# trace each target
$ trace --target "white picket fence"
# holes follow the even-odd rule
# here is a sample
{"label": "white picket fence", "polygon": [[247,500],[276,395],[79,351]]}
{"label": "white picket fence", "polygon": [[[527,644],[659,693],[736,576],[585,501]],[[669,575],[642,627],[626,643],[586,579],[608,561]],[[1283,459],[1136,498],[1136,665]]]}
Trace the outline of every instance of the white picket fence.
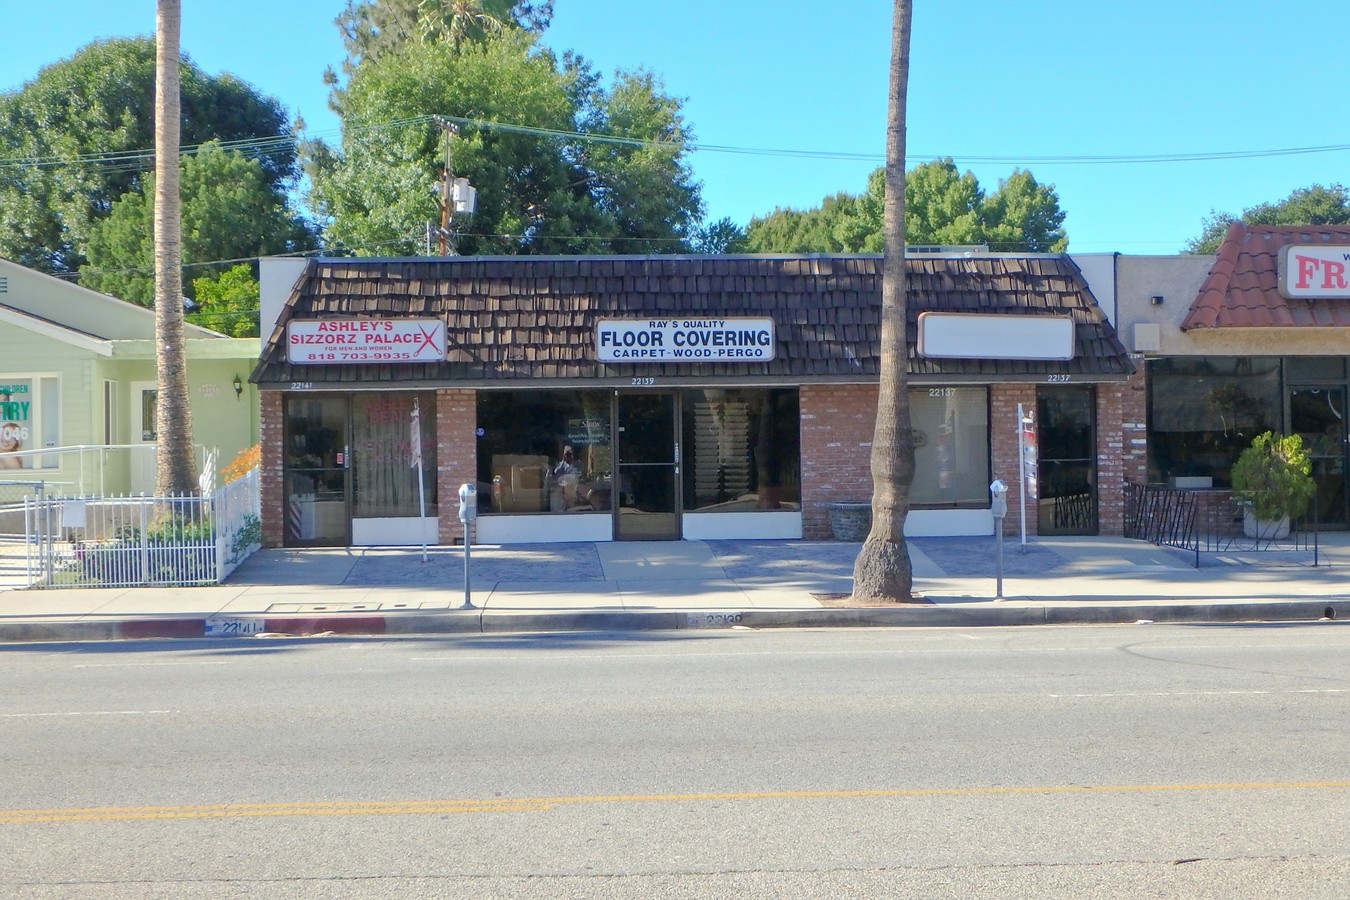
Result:
{"label": "white picket fence", "polygon": [[132,496],[93,498],[43,496],[40,491],[23,498],[23,556],[24,588],[125,587],[147,585],[207,585],[220,583],[261,545],[259,472],[256,468],[212,493],[201,496],[165,497]]}

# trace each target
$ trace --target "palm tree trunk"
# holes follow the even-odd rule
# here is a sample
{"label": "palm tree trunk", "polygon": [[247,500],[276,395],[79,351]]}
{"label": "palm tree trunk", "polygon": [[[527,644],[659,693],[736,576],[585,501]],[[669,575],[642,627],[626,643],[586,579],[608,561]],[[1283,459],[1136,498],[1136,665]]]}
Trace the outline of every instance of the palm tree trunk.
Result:
{"label": "palm tree trunk", "polygon": [[182,302],[180,181],[179,176],[180,131],[180,0],[157,0],[156,55],[154,240],[156,331],[156,359],[158,390],[156,423],[158,444],[156,492],[161,497],[196,492]]}
{"label": "palm tree trunk", "polygon": [[873,485],[872,527],[854,565],[854,597],[861,600],[905,602],[912,597],[912,567],[903,535],[914,474],[914,451],[907,392],[907,368],[908,364],[905,253],[905,169],[906,105],[911,25],[911,0],[894,0],[885,186],[880,386],[871,461]]}

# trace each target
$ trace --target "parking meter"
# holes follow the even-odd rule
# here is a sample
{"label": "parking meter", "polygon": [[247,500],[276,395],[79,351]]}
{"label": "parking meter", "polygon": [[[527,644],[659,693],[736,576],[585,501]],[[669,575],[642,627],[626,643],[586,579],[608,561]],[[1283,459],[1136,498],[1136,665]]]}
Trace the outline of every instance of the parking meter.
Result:
{"label": "parking meter", "polygon": [[477,517],[477,487],[469,482],[461,485],[458,492],[459,502],[459,520],[466,524],[475,521]]}
{"label": "parking meter", "polygon": [[1008,485],[1001,480],[995,480],[989,486],[991,494],[991,510],[994,520],[994,528],[997,552],[996,557],[996,600],[1003,599],[1002,587],[1003,577],[1002,541],[1003,529],[1003,520],[1007,513],[1007,499]]}
{"label": "parking meter", "polygon": [[464,525],[464,599],[463,608],[472,608],[470,571],[472,523],[476,521],[477,515],[477,490],[475,485],[471,483],[463,483],[458,491],[459,503],[459,519]]}
{"label": "parking meter", "polygon": [[989,485],[991,496],[991,511],[995,519],[1001,519],[1007,515],[1007,499],[1008,485],[1001,480],[996,480]]}

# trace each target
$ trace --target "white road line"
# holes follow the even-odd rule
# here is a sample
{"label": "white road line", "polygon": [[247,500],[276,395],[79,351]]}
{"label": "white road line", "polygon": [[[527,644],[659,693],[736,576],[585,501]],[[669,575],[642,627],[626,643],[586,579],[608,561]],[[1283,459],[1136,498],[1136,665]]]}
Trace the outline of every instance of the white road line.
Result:
{"label": "white road line", "polygon": [[192,666],[210,666],[229,665],[233,661],[227,660],[218,661],[199,661],[112,663],[74,664],[73,669],[100,668],[143,667],[169,667]]}
{"label": "white road line", "polygon": [[1299,694],[1350,694],[1350,689],[1287,689],[1285,690],[1253,690],[1142,692],[1079,693],[1071,694],[1050,694],[1046,696],[1059,699],[1074,698],[1102,698],[1196,696],[1245,696]]}
{"label": "white road line", "polygon": [[18,713],[0,714],[0,718],[42,718],[65,717],[98,716],[126,716],[175,714],[178,710],[121,710],[117,711],[84,711],[50,712]]}

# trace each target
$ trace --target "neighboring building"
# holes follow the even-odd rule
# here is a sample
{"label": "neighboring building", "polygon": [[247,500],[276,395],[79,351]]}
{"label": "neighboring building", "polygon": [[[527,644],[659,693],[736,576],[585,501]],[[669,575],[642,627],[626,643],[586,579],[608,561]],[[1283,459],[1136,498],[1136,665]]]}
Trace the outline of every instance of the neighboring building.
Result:
{"label": "neighboring building", "polygon": [[1130,480],[1197,489],[1227,490],[1231,464],[1256,435],[1268,430],[1301,434],[1310,449],[1318,488],[1316,512],[1319,528],[1344,529],[1350,522],[1345,476],[1350,462],[1346,412],[1350,383],[1350,226],[1257,226],[1234,223],[1214,256],[1116,257],[1110,275],[1117,308],[1117,328],[1132,350],[1146,358],[1148,444],[1147,467]]}
{"label": "neighboring building", "polygon": [[[261,391],[265,544],[287,546],[452,543],[462,538],[455,495],[462,482],[478,485],[478,540],[493,543],[581,540],[828,537],[828,504],[871,498],[869,464],[880,362],[880,257],[879,256],[551,257],[263,260],[263,355],[251,378]],[[992,534],[989,483],[997,476],[1012,485],[1006,531],[1018,527],[1020,407],[1032,422],[1025,432],[1039,452],[1027,514],[1030,533],[1121,533],[1125,477],[1144,468],[1142,383],[1129,380],[1135,368],[1073,260],[1059,255],[924,253],[908,261],[910,407],[917,448],[909,531],[914,534]],[[414,460],[420,445],[425,480],[420,486]],[[1114,268],[1110,257],[1092,263],[1103,274]]]}
{"label": "neighboring building", "polygon": [[[45,481],[64,494],[154,492],[154,451],[131,448],[154,442],[155,355],[154,312],[0,259],[0,452],[53,451],[41,455],[0,456],[0,480]],[[257,391],[245,381],[256,354],[256,339],[233,339],[189,324],[186,329],[190,395],[199,464],[211,455],[219,468],[257,440]],[[109,445],[127,449],[104,451],[93,448]],[[59,447],[86,449],[58,452]]]}

